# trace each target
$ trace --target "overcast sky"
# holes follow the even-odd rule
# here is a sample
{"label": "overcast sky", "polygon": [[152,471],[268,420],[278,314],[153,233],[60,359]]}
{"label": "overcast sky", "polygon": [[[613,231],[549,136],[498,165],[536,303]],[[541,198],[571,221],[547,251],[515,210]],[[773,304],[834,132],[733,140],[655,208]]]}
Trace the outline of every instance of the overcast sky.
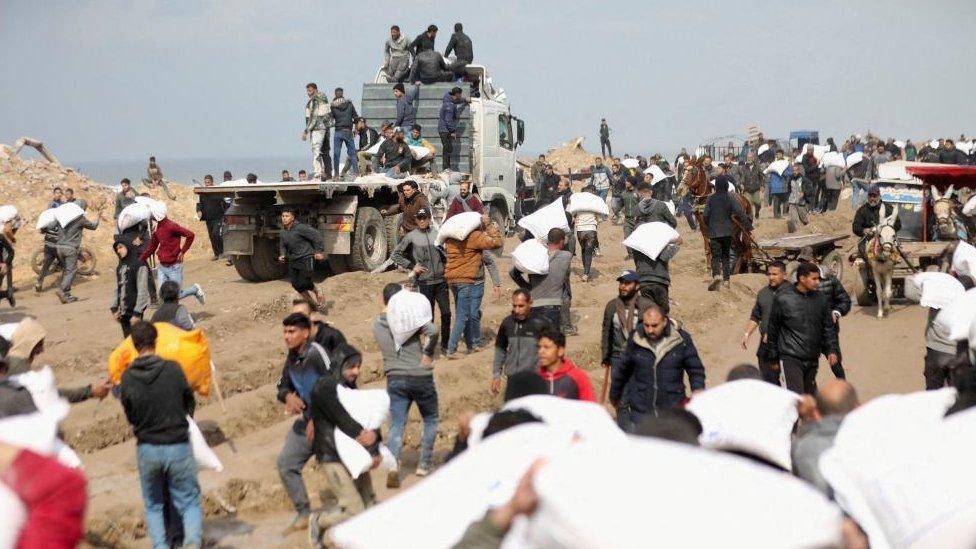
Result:
{"label": "overcast sky", "polygon": [[41,138],[64,160],[138,159],[151,153],[163,158],[233,158],[304,155],[305,146],[298,138],[303,125],[304,83],[315,80],[325,91],[341,85],[358,102],[362,83],[374,78],[389,25],[397,22],[411,37],[433,22],[441,28],[436,47],[442,52],[454,22],[461,21],[474,42],[475,61],[486,65],[511,99],[513,113],[527,121],[527,152],[538,152],[580,134],[589,150],[598,149],[598,119],[608,118],[616,152],[646,153],[696,145],[713,136],[746,133],[746,126],[757,122],[768,136],[784,136],[792,129],[820,129],[822,138],[869,130],[903,139],[976,133],[973,101],[976,1],[824,0],[797,2],[736,1],[701,8],[684,1],[577,2],[537,0],[492,2],[252,0],[210,2],[146,0],[62,1],[27,2],[0,0],[0,142],[26,135]]}

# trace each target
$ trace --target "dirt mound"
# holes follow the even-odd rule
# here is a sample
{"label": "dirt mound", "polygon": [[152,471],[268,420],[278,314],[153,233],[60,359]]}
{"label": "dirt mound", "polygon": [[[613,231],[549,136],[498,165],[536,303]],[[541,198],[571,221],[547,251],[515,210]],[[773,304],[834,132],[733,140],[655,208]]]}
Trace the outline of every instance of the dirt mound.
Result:
{"label": "dirt mound", "polygon": [[[98,230],[85,232],[82,245],[94,251],[97,261],[97,271],[103,274],[111,273],[116,263],[111,247],[115,231],[114,216],[114,188],[95,181],[69,168],[49,163],[43,160],[29,160],[18,157],[10,157],[8,147],[0,149],[0,205],[13,204],[25,221],[18,233],[15,248],[15,283],[34,277],[29,265],[32,254],[43,247],[42,235],[35,229],[37,216],[45,210],[50,201],[51,191],[56,186],[73,189],[75,196],[88,204],[88,215],[91,219],[99,208],[102,208]],[[159,189],[148,189],[134,181],[137,192],[148,192],[152,197],[166,202],[172,219],[194,231],[197,236],[190,254],[210,254],[210,248],[205,225],[197,220],[195,210],[197,200],[190,187],[177,184],[169,185],[177,200],[169,200]]]}
{"label": "dirt mound", "polygon": [[580,173],[584,171],[588,171],[594,160],[595,155],[589,153],[582,148],[583,137],[578,137],[557,147],[550,148],[546,155],[547,161],[553,165],[555,173],[566,174]]}

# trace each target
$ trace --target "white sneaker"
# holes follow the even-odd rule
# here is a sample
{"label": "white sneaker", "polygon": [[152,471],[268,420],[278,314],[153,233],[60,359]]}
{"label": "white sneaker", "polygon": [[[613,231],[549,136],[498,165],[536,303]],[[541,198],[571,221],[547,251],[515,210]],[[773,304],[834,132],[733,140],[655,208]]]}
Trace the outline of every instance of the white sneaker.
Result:
{"label": "white sneaker", "polygon": [[205,305],[205,294],[202,288],[199,284],[194,284],[193,287],[195,294],[196,299],[198,300],[201,305]]}
{"label": "white sneaker", "polygon": [[415,475],[419,477],[425,477],[429,475],[430,471],[428,468],[419,465],[415,472]]}

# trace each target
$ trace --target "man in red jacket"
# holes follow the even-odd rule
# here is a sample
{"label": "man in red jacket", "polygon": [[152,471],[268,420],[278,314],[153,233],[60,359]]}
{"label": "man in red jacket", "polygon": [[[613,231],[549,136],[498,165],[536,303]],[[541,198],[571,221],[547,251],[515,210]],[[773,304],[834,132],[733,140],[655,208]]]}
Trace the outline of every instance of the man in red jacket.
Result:
{"label": "man in red jacket", "polygon": [[[183,261],[185,253],[189,250],[194,240],[194,232],[165,217],[158,222],[147,246],[140,256],[140,260],[145,262],[155,253],[159,264],[157,268],[157,284],[161,287],[163,283],[169,280],[175,281],[182,288],[183,282]],[[193,294],[202,305],[205,301],[204,292],[198,283],[188,288],[181,289],[180,300]]]}
{"label": "man in red jacket", "polygon": [[587,373],[578,367],[569,359],[565,357],[565,335],[561,332],[550,327],[542,331],[538,337],[539,374],[547,384],[549,394],[563,398],[596,402],[596,396]]}
{"label": "man in red jacket", "polygon": [[446,213],[445,220],[453,216],[464,212],[475,211],[479,213],[485,213],[483,205],[480,199],[477,195],[470,193],[471,184],[469,175],[465,175],[463,179],[458,183],[459,194],[453,198]]}

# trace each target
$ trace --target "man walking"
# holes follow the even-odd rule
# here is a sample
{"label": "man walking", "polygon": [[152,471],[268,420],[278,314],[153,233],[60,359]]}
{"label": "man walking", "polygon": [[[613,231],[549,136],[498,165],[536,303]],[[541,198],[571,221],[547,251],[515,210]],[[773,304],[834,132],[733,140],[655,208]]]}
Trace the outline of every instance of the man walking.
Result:
{"label": "man walking", "polygon": [[56,245],[57,259],[63,268],[62,278],[59,290],[55,292],[62,304],[77,301],[77,297],[71,295],[72,284],[77,272],[77,265],[83,232],[85,230],[97,230],[101,215],[101,209],[97,209],[94,221],[89,221],[84,214],[80,215],[61,229],[59,238]]}
{"label": "man walking", "polygon": [[577,366],[565,356],[566,336],[556,329],[549,327],[542,331],[538,337],[538,353],[539,374],[546,383],[551,395],[566,399],[596,402],[596,396],[587,373]]}
{"label": "man walking", "polygon": [[330,105],[330,109],[335,128],[333,136],[333,174],[340,174],[339,161],[343,144],[345,144],[348,161],[351,165],[353,172],[358,174],[358,158],[352,130],[355,122],[359,117],[352,102],[344,97],[344,91],[342,87],[334,89],[334,98]]}
{"label": "man walking", "polygon": [[[788,216],[790,189],[789,179],[793,169],[788,167],[781,175],[772,169],[768,175],[768,183],[767,192],[770,198],[770,203],[773,210],[773,218],[780,219],[785,212]],[[784,160],[784,154],[782,150],[776,150],[775,157],[776,161]]]}
{"label": "man walking", "polygon": [[609,400],[617,411],[617,422],[625,431],[633,433],[636,426],[648,419],[658,416],[662,412],[679,406],[686,400],[685,377],[693,393],[705,389],[705,371],[691,337],[681,326],[680,322],[668,318],[657,305],[650,305],[643,313],[641,323],[631,335],[621,358],[619,367],[613,369]]}
{"label": "man walking", "polygon": [[[34,288],[36,293],[40,293],[43,289],[43,283],[52,265],[58,258],[58,242],[60,240],[62,229],[56,221],[41,231],[43,236],[43,260],[41,270],[37,278]],[[60,189],[57,189],[57,196],[60,197]],[[60,206],[60,201],[56,203]]]}
{"label": "man walking", "polygon": [[509,274],[512,280],[521,288],[530,292],[535,310],[542,316],[547,319],[551,326],[555,328],[561,326],[561,310],[566,288],[569,283],[570,267],[572,259],[572,254],[564,249],[566,234],[561,228],[552,228],[547,235],[548,253],[548,274],[530,274],[527,282],[524,274],[513,267]]}
{"label": "man walking", "polygon": [[414,180],[408,180],[399,185],[399,191],[398,203],[391,207],[380,211],[381,215],[388,216],[403,213],[399,228],[400,234],[403,235],[410,232],[418,227],[417,216],[421,209],[425,210],[429,216],[432,209],[426,196],[419,191],[419,185]]}
{"label": "man walking", "polygon": [[[637,207],[640,200],[632,178],[625,178],[624,183],[624,189],[620,194],[620,214],[623,218],[623,235],[625,240],[635,230],[638,212]],[[632,259],[631,248],[626,248],[626,255],[625,259]]]}
{"label": "man walking", "polygon": [[603,157],[612,156],[612,148],[609,140],[610,130],[605,118],[602,118],[599,130],[601,153]]}
{"label": "man walking", "polygon": [[797,393],[816,394],[816,377],[819,356],[823,350],[827,350],[828,362],[832,367],[839,362],[836,326],[831,313],[823,296],[818,290],[821,278],[819,268],[814,264],[804,262],[796,269],[797,281],[777,292],[774,298],[767,330],[767,340],[770,360],[778,360],[781,365],[788,389]]}
{"label": "man walking", "polygon": [[[222,197],[214,195],[200,194],[197,206],[197,211],[200,219],[205,222],[213,253],[213,260],[218,260],[223,254],[223,242],[221,233],[223,224],[223,216],[228,206]],[[215,183],[212,175],[206,174],[203,182],[205,187],[212,187]]]}
{"label": "man walking", "polygon": [[140,261],[147,262],[155,253],[158,264],[157,269],[157,286],[161,287],[164,282],[171,280],[181,286],[180,300],[193,294],[202,306],[205,302],[205,293],[198,283],[188,288],[183,288],[183,265],[184,255],[191,247],[195,236],[193,232],[173,221],[168,217],[163,217],[158,223],[146,247],[139,256]]}
{"label": "man walking", "polygon": [[432,311],[436,303],[440,318],[440,335],[441,351],[446,354],[451,332],[451,321],[450,296],[448,286],[444,276],[446,260],[443,250],[436,245],[436,233],[430,229],[430,212],[425,208],[420,208],[416,215],[417,228],[405,234],[398,242],[391,255],[392,262],[401,268],[409,270],[419,292],[429,299]]}
{"label": "man walking", "polygon": [[[636,250],[630,250],[635,263],[635,269],[641,279],[641,294],[645,297],[654,301],[666,316],[669,311],[669,293],[670,279],[668,262],[675,252],[675,246],[668,245],[655,260]],[[676,229],[677,222],[673,215],[665,204],[651,196],[652,190],[650,185],[642,182],[638,187],[641,199],[637,206],[637,217],[635,221],[635,225],[651,222],[663,222]],[[680,239],[676,244],[682,243]]]}
{"label": "man walking", "polygon": [[387,82],[401,82],[405,79],[409,72],[411,55],[408,37],[402,35],[399,26],[393,25],[390,30],[390,36],[384,44],[384,63],[381,70],[385,74]]}
{"label": "man walking", "polygon": [[444,95],[439,115],[438,130],[442,143],[442,170],[452,170],[452,160],[455,141],[458,137],[458,129],[459,111],[465,103],[470,103],[470,98],[462,98],[462,89],[455,86],[450,92]]}
{"label": "man walking", "polygon": [[786,266],[782,261],[776,260],[768,264],[766,270],[768,284],[759,291],[746,328],[741,341],[742,348],[746,350],[748,341],[752,333],[758,328],[760,333],[760,340],[756,355],[760,371],[764,380],[779,386],[780,382],[780,365],[778,361],[770,357],[768,339],[767,341],[768,326],[774,298],[786,279]]}
{"label": "man walking", "polygon": [[281,221],[282,227],[279,233],[279,253],[278,262],[283,263],[287,262],[289,278],[293,288],[298,294],[311,303],[316,303],[319,308],[323,305],[323,297],[318,291],[313,281],[314,261],[322,261],[324,257],[324,241],[320,232],[313,228],[296,220],[295,210],[290,207],[284,207],[281,213]]}
{"label": "man walking", "polygon": [[470,193],[471,184],[470,179],[470,175],[465,174],[458,184],[458,194],[452,200],[445,214],[445,220],[449,219],[455,215],[466,212],[474,211],[484,214],[485,212],[483,204],[477,195]]}
{"label": "man walking", "polygon": [[328,130],[331,116],[331,112],[326,94],[318,91],[317,84],[309,82],[306,86],[306,91],[308,98],[305,109],[305,128],[302,134],[302,141],[310,140],[312,157],[313,177],[319,181],[332,174],[326,174],[328,161],[323,147],[326,147]]}
{"label": "man walking", "polygon": [[551,327],[549,321],[533,309],[533,302],[530,294],[527,290],[520,288],[513,292],[511,300],[512,306],[511,315],[505,317],[499,326],[495,342],[495,352],[492,367],[491,393],[496,395],[501,392],[503,380],[522,372],[535,372],[538,365],[538,337],[545,330]]}
{"label": "man walking", "polygon": [[703,211],[703,218],[708,228],[711,258],[712,281],[708,287],[709,291],[715,291],[719,289],[720,284],[729,290],[732,267],[731,249],[733,226],[736,222],[747,231],[752,229],[752,219],[744,212],[739,204],[728,192],[730,182],[727,175],[722,174],[716,177],[714,187],[714,193],[708,197]]}
{"label": "man walking", "polygon": [[746,195],[752,205],[754,216],[758,220],[762,202],[762,194],[765,186],[765,182],[762,169],[756,159],[755,153],[751,152],[747,153],[745,164],[739,168],[739,177],[741,179],[737,181],[744,195]]}
{"label": "man walking", "polygon": [[614,160],[611,166],[610,180],[611,186],[611,195],[610,208],[612,216],[612,221],[616,224],[621,224],[621,215],[622,205],[621,196],[624,191],[626,186],[627,176],[620,163]]}
{"label": "man walking", "polygon": [[[410,404],[416,403],[423,420],[423,430],[421,438],[420,458],[416,471],[418,477],[425,477],[431,469],[433,448],[437,433],[438,417],[438,398],[433,376],[433,355],[437,348],[438,337],[436,328],[429,322],[398,347],[394,341],[385,309],[373,323],[373,334],[383,358],[383,366],[387,381],[387,392],[390,398],[391,418],[389,436],[389,448],[399,464]],[[403,289],[399,284],[392,283],[385,286],[382,295],[384,308],[394,295]],[[387,488],[400,487],[399,469],[388,472]],[[428,340],[424,344],[422,338]]]}
{"label": "man walking", "polygon": [[[459,341],[463,336],[469,352],[478,352],[481,347],[481,304],[484,292],[484,266],[483,255],[485,251],[500,247],[503,242],[498,227],[494,225],[486,215],[482,215],[482,225],[462,241],[449,238],[443,244],[446,257],[445,278],[454,295],[456,315],[447,350],[448,359],[457,358],[456,353]],[[496,294],[501,290],[496,286]]]}
{"label": "man walking", "polygon": [[611,186],[611,181],[612,175],[610,170],[604,165],[602,156],[594,159],[595,164],[591,168],[591,172],[589,182],[596,190],[596,194],[605,202]]}
{"label": "man walking", "polygon": [[451,56],[452,50],[455,54],[456,60],[447,67],[458,77],[463,76],[465,67],[473,62],[473,45],[471,40],[463,31],[463,25],[460,23],[455,23],[454,30],[445,50],[444,57]]}
{"label": "man walking", "polygon": [[161,358],[155,354],[157,331],[151,323],[139,322],[132,326],[131,337],[138,356],[121,376],[119,396],[127,419],[132,426],[137,442],[137,464],[144,503],[147,530],[153,547],[169,547],[166,535],[164,505],[167,491],[170,502],[181,519],[183,529],[183,545],[190,547],[202,547],[202,512],[200,488],[197,477],[197,466],[189,441],[187,417],[193,413],[195,405],[193,393],[179,364]]}
{"label": "man walking", "polygon": [[331,365],[329,357],[323,348],[311,339],[311,320],[302,313],[291,313],[282,322],[285,343],[288,351],[280,377],[277,383],[277,399],[284,404],[285,412],[291,415],[300,415],[286,434],[283,448],[277,458],[277,468],[286,492],[298,514],[283,534],[306,528],[309,520],[310,506],[306,489],[301,474],[303,467],[313,454],[310,438],[313,428],[310,422],[312,415],[311,404],[313,390],[321,377],[335,377],[330,374]]}
{"label": "man walking", "polygon": [[655,305],[653,301],[639,294],[640,277],[636,272],[629,270],[624,272],[617,278],[618,284],[618,296],[611,300],[606,304],[603,316],[601,344],[601,363],[604,368],[617,368],[631,334],[640,322],[644,312],[648,307]]}
{"label": "man walking", "polygon": [[795,232],[799,224],[805,225],[809,224],[809,205],[816,191],[815,183],[805,175],[799,163],[794,163],[793,167],[789,174],[789,188],[787,229],[789,233]]}

